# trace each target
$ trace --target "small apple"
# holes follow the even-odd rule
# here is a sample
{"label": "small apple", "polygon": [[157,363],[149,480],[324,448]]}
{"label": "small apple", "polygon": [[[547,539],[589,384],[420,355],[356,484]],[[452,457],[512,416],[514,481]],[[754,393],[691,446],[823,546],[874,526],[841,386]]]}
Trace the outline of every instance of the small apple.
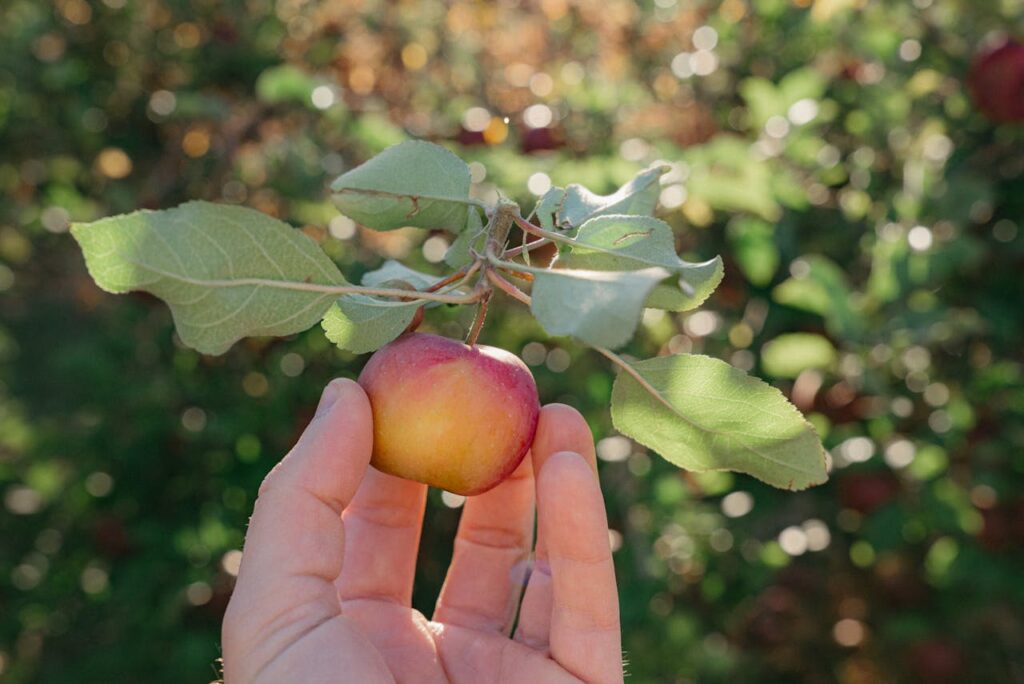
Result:
{"label": "small apple", "polygon": [[463,495],[479,494],[493,487],[514,471],[530,448],[539,417],[539,403],[536,385],[528,367],[516,356],[504,350],[480,345],[468,346],[456,340],[428,334],[407,333],[375,352],[357,379],[369,397],[374,419],[374,440],[371,464],[381,471]]}
{"label": "small apple", "polygon": [[1024,121],[1024,44],[1012,39],[1007,39],[998,46],[985,50],[974,59],[967,78],[967,83],[978,109],[994,122],[1015,122]]}

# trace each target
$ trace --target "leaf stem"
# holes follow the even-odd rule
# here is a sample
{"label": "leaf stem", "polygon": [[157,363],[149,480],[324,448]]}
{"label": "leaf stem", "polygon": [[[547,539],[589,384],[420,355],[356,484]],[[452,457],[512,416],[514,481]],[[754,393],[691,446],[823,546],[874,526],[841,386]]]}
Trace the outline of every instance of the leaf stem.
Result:
{"label": "leaf stem", "polygon": [[551,243],[553,241],[548,238],[543,238],[533,242],[527,243],[505,251],[502,255],[503,258],[512,258],[520,255],[521,253],[524,257],[528,257],[530,251],[534,249]]}
{"label": "leaf stem", "polygon": [[[546,230],[533,224],[517,215],[513,215],[513,221],[524,231],[531,234],[557,242],[563,242],[569,244],[577,244],[574,239],[564,235]],[[590,248],[589,244],[587,247]]]}
{"label": "leaf stem", "polygon": [[510,296],[530,307],[532,299],[517,287],[499,275],[493,270],[487,270],[486,276],[490,282]]}
{"label": "leaf stem", "polygon": [[316,283],[258,278],[216,279],[194,278],[156,268],[150,265],[142,264],[126,259],[127,262],[170,279],[201,287],[220,288],[259,286],[275,289],[342,295],[351,294],[359,294],[394,298],[406,300],[422,300],[453,304],[469,304],[479,300],[483,293],[476,291],[461,295],[391,288],[377,288],[348,285],[324,285]]}
{"label": "leaf stem", "polygon": [[606,348],[599,346],[591,345],[591,347],[620,367],[632,377],[642,388],[675,413],[679,411],[669,403],[654,386],[649,383],[635,368],[619,355]]}

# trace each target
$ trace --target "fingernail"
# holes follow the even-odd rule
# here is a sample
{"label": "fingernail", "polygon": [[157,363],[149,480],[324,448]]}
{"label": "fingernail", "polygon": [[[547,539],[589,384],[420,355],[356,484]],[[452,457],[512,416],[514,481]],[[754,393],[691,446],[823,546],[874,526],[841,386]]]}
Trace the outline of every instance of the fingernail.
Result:
{"label": "fingernail", "polygon": [[318,418],[329,412],[340,396],[343,381],[335,380],[328,384],[323,392],[315,414],[314,418]]}

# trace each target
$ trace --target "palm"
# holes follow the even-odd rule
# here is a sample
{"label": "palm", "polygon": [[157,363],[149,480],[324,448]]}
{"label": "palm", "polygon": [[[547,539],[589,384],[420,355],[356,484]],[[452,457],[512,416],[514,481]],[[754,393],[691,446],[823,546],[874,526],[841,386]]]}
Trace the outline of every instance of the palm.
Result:
{"label": "palm", "polygon": [[[336,482],[302,473],[308,471],[286,459],[265,486],[250,525],[242,569],[224,626],[226,682],[368,682],[478,683],[621,682],[617,601],[602,505],[593,477],[578,458],[554,457],[536,484],[533,475],[558,451],[573,451],[593,463],[593,446],[588,428],[576,412],[560,405],[544,408],[530,458],[507,480],[488,493],[467,500],[455,544],[454,556],[432,621],[411,607],[412,585],[427,488],[368,469],[359,487],[346,497],[344,489],[361,478],[351,472],[338,472]],[[337,444],[341,435],[353,451],[360,451],[359,407],[337,410],[339,426],[324,421],[319,438],[304,436],[297,447]],[[523,592],[524,571],[533,545],[534,501],[538,500],[537,566]],[[507,632],[518,613],[518,629],[513,638]]]}

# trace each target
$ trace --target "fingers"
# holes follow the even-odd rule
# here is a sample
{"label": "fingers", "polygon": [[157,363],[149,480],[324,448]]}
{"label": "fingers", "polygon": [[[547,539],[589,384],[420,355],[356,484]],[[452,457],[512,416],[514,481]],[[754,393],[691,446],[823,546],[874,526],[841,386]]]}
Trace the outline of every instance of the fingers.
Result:
{"label": "fingers", "polygon": [[[596,473],[596,462],[593,438],[589,428],[582,416],[574,408],[561,404],[551,404],[542,409],[531,452],[534,472],[539,473],[552,455],[561,451],[570,451],[582,455]],[[542,651],[546,651],[548,647],[553,598],[550,569],[548,565],[545,534],[543,529],[538,528],[534,562],[532,571],[521,605],[516,640]]]}
{"label": "fingers", "polygon": [[623,681],[618,600],[604,504],[597,479],[589,464],[576,453],[561,452],[550,457],[540,473],[537,486],[539,526],[545,536],[553,589],[553,603],[550,628],[550,654],[553,659],[582,680],[597,683]]}
{"label": "fingers", "polygon": [[293,449],[263,481],[247,533],[240,572],[225,621],[225,652],[234,636],[254,629],[299,630],[301,626],[292,623],[313,621],[315,625],[338,614],[340,610],[332,583],[341,570],[344,532],[339,514],[353,497],[367,467],[372,448],[372,417],[369,403],[361,388],[351,380],[335,380],[325,388],[317,413]]}
{"label": "fingers", "polygon": [[455,541],[453,557],[433,620],[444,624],[504,633],[510,629],[526,575],[526,561],[532,544],[534,512],[534,481],[531,461],[527,457],[512,475],[492,490],[467,499]]}
{"label": "fingers", "polygon": [[427,486],[406,480],[369,468],[361,486],[342,517],[345,527],[345,562],[337,583],[338,594],[342,601],[365,599],[385,600],[408,606],[411,602],[414,574],[427,490]]}

